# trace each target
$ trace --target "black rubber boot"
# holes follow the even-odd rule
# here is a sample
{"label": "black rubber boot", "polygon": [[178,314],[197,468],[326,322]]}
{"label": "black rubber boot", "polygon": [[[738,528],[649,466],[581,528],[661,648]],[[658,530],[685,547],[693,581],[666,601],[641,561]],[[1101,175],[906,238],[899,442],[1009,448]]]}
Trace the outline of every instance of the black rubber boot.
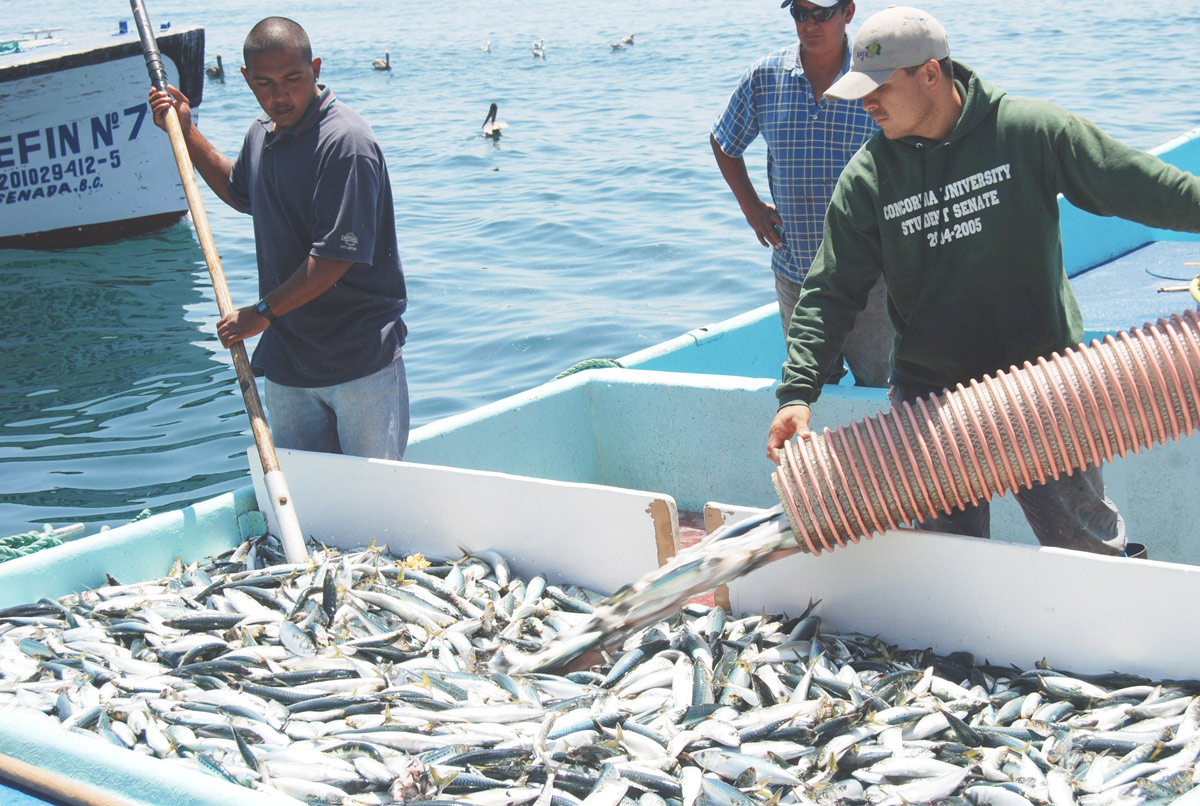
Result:
{"label": "black rubber boot", "polygon": [[1125,552],[1125,557],[1136,559],[1148,559],[1146,547],[1144,544],[1133,542],[1127,542]]}

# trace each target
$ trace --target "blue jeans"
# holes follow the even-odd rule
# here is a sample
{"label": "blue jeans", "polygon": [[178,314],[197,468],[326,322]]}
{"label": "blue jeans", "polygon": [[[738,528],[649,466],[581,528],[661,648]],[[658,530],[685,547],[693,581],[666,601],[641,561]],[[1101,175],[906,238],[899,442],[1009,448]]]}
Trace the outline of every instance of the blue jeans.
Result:
{"label": "blue jeans", "polygon": [[333,386],[305,388],[280,385],[269,380],[265,381],[265,397],[273,439],[278,447],[397,460],[402,459],[407,445],[410,424],[408,388],[403,358],[398,354],[393,363],[368,376]]}
{"label": "blue jeans", "polygon": [[[1125,524],[1113,502],[1105,496],[1101,467],[1091,467],[1067,476],[1015,492],[1014,495],[1035,535],[1041,545],[1119,556],[1124,554],[1126,547]],[[990,507],[987,501],[913,525],[916,529],[990,538]],[[894,385],[889,394],[892,404],[897,407],[903,402],[915,403],[918,398],[927,396],[928,392],[919,393],[905,386]]]}

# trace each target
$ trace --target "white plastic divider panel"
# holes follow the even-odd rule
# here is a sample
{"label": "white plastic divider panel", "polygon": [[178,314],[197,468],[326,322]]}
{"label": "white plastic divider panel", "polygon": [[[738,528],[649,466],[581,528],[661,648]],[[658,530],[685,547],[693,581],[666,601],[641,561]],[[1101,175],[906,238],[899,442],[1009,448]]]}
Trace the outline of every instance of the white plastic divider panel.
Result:
{"label": "white plastic divider panel", "polygon": [[[543,572],[553,582],[574,583],[606,594],[652,570],[678,550],[678,513],[674,499],[663,494],[586,484],[551,481],[501,473],[280,449],[279,457],[304,535],[342,549],[367,546],[372,540],[394,551],[454,559],[468,551],[496,550],[508,559],[515,573],[528,576]],[[255,451],[247,451],[259,502],[267,501]],[[264,507],[273,533],[276,527],[269,506]]]}
{"label": "white plastic divider panel", "polygon": [[554,380],[469,411],[443,418],[415,429],[410,435],[406,459],[411,462],[476,469],[584,483],[602,483],[594,431],[590,378],[594,370]]}
{"label": "white plastic divider panel", "polygon": [[[1195,678],[1200,667],[1200,643],[1182,639],[1181,626],[1200,600],[1200,567],[1149,560],[1135,560],[911,530],[893,531],[821,556],[800,553],[765,566],[728,584],[732,612],[801,612],[810,599],[821,599],[817,612],[833,630],[874,635],[905,648],[930,648],[943,653],[965,649],[980,661],[1030,668],[1043,659],[1053,668],[1083,673],[1128,672],[1159,679]],[[736,522],[759,510],[713,503],[706,510],[706,523]]]}

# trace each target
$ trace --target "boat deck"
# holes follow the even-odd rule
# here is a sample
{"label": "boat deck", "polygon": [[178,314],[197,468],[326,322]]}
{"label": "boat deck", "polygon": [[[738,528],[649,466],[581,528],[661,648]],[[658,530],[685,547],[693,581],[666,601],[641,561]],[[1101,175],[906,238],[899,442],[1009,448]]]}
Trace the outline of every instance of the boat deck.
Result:
{"label": "boat deck", "polygon": [[1158,291],[1161,287],[1184,286],[1200,272],[1200,241],[1158,241],[1143,246],[1073,277],[1071,281],[1090,338],[1097,332],[1119,331],[1141,323],[1130,322],[1130,312],[1135,311],[1147,322],[1193,307],[1194,302],[1187,292],[1165,293]]}

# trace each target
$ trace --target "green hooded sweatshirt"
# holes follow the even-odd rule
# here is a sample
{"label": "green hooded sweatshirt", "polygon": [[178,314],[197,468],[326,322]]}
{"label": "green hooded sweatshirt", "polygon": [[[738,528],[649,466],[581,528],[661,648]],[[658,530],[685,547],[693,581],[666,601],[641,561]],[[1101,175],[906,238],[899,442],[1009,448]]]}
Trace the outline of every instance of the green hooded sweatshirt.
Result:
{"label": "green hooded sweatshirt", "polygon": [[889,314],[896,331],[892,361],[894,380],[919,390],[938,390],[1078,344],[1083,337],[1082,317],[1063,268],[1057,196],[1060,192],[1077,207],[1102,216],[1118,216],[1159,228],[1200,232],[1200,180],[1152,156],[1113,140],[1088,121],[1042,101],[1010,96],[978,78],[970,68],[956,62],[953,75],[964,102],[961,118],[943,142],[911,137],[891,141],[878,132],[848,163],[837,184],[825,219],[823,241],[805,283],[788,331],[788,357],[776,393],[781,405],[813,402],[881,271],[887,280]]}

